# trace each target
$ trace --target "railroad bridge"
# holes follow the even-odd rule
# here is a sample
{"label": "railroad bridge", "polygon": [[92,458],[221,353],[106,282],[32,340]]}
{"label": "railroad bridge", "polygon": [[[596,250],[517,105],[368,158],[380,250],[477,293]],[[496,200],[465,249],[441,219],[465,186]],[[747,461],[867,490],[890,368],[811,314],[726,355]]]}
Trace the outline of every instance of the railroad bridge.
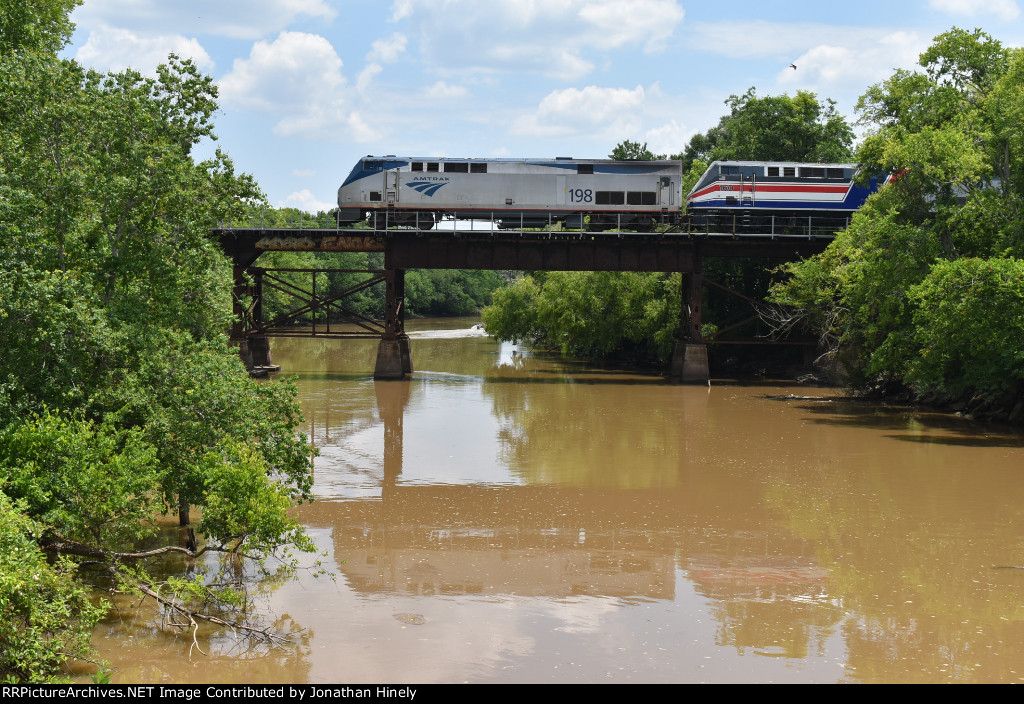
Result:
{"label": "railroad bridge", "polygon": [[[752,223],[733,220],[712,228],[687,222],[670,232],[642,233],[619,230],[596,232],[555,229],[501,229],[495,221],[472,221],[463,228],[421,230],[408,227],[389,227],[386,222],[376,229],[288,227],[218,227],[212,232],[233,262],[235,323],[230,336],[239,345],[242,358],[250,368],[272,367],[268,337],[287,335],[380,338],[374,376],[378,379],[399,379],[412,372],[412,359],[405,329],[404,274],[407,269],[482,269],[505,270],[680,272],[683,276],[680,334],[674,349],[670,372],[673,379],[688,383],[707,383],[709,378],[706,342],[701,335],[701,299],[704,286],[703,259],[711,257],[796,259],[821,252],[846,223],[832,218],[810,219],[782,228],[771,217]],[[364,282],[328,297],[317,295],[314,275],[310,289],[298,289],[275,276],[280,271],[253,266],[262,252],[269,251],[384,252],[384,270],[347,271],[366,275]],[[384,321],[372,320],[344,308],[344,297],[381,283],[385,285]],[[266,321],[262,311],[263,287],[271,286],[296,296],[302,304],[282,320]],[[287,323],[317,311],[327,314],[326,325],[318,329],[315,316],[312,331],[298,332]]]}

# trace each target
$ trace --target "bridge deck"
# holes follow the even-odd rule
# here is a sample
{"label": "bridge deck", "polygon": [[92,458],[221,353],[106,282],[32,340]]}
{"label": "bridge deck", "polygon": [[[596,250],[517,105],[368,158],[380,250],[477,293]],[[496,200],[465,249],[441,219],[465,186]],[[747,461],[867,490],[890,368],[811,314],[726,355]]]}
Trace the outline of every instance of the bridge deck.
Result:
{"label": "bridge deck", "polygon": [[544,229],[505,230],[492,227],[419,230],[411,228],[394,228],[375,230],[364,228],[308,228],[226,227],[215,230],[225,250],[239,261],[249,260],[250,265],[263,251],[322,251],[387,252],[387,268],[536,270],[695,271],[700,256],[788,258],[808,256],[822,251],[835,236],[834,232],[810,227],[810,234],[796,232],[677,230],[647,233],[630,231],[589,232],[576,230]]}

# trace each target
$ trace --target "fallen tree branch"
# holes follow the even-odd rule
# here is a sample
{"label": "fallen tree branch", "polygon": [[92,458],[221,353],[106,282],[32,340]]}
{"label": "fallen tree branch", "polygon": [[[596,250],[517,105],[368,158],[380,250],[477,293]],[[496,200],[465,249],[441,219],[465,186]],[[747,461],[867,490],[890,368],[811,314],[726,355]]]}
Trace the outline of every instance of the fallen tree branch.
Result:
{"label": "fallen tree branch", "polygon": [[[183,629],[193,627],[193,637],[195,641],[195,630],[198,626],[197,621],[204,621],[212,624],[229,628],[236,632],[242,632],[248,636],[260,638],[271,644],[282,646],[292,643],[290,638],[274,632],[269,628],[263,628],[232,622],[210,615],[189,609],[173,600],[161,595],[149,583],[135,583],[136,588],[143,594],[152,598],[172,614],[175,614],[187,620],[187,623],[171,623],[177,627]],[[110,571],[115,580],[117,576],[116,569],[112,567]]]}
{"label": "fallen tree branch", "polygon": [[255,559],[249,554],[237,552],[237,547],[231,549],[218,546],[205,545],[197,550],[179,546],[164,546],[150,550],[135,552],[118,552],[105,550],[58,537],[41,542],[41,548],[45,551],[62,554],[73,555],[101,560],[133,561],[156,557],[171,553],[177,553],[193,559],[199,558],[206,553],[228,554],[244,558]]}

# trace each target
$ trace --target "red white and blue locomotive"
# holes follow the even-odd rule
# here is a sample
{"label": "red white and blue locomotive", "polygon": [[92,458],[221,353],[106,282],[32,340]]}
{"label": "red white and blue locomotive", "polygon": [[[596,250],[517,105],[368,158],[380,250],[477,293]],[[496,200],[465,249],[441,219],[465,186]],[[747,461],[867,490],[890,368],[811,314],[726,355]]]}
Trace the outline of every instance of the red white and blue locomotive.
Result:
{"label": "red white and blue locomotive", "polygon": [[593,230],[628,229],[647,232],[662,224],[673,225],[679,222],[682,202],[680,161],[620,161],[597,159],[486,159],[367,156],[356,164],[338,191],[338,224],[344,226],[367,220],[376,227],[413,227],[427,230],[442,218],[490,220],[503,229],[537,228],[558,224],[568,228]]}
{"label": "red white and blue locomotive", "polygon": [[798,224],[809,219],[843,222],[865,202],[866,198],[878,188],[878,182],[873,179],[866,185],[857,183],[858,166],[851,163],[835,163],[831,164],[759,161],[714,161],[687,196],[687,211],[695,225],[726,225],[741,218],[745,224],[763,227],[769,222],[782,226]]}

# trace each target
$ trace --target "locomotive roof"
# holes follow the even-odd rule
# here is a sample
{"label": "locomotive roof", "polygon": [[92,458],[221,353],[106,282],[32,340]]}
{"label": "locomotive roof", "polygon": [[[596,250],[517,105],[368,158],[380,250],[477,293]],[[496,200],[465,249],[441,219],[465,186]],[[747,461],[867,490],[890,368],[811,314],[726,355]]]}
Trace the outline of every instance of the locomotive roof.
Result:
{"label": "locomotive roof", "polygon": [[575,159],[564,157],[530,159],[526,158],[482,158],[448,157],[411,157],[392,155],[375,156],[368,155],[358,160],[343,183],[342,187],[381,171],[404,167],[414,162],[425,163],[445,163],[514,164],[537,167],[548,167],[571,169],[584,165],[589,165],[602,172],[623,172],[627,173],[648,172],[653,173],[671,170],[680,173],[682,161],[676,160],[623,160],[601,159]]}
{"label": "locomotive roof", "polygon": [[717,160],[710,163],[709,167],[716,165],[760,166],[772,165],[785,166],[814,166],[840,168],[855,168],[859,165],[855,163],[812,162],[783,161],[763,160],[756,161],[737,160]]}
{"label": "locomotive roof", "polygon": [[606,158],[541,157],[537,158],[481,157],[428,156],[424,157],[419,156],[375,155],[366,155],[361,159],[415,161],[467,161],[511,163],[556,163],[561,164],[570,163],[643,163],[668,164],[679,164],[680,160],[665,159],[661,160],[618,160]]}

